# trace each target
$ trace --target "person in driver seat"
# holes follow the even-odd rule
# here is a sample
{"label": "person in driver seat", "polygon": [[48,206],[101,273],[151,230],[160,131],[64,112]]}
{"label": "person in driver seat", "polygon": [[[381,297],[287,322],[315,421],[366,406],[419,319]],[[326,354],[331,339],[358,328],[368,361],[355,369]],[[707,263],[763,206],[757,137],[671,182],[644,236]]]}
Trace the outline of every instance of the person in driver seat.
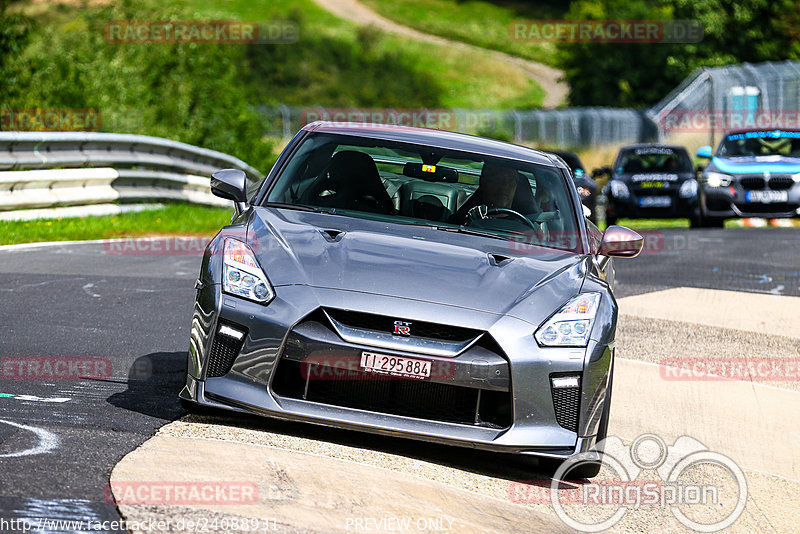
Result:
{"label": "person in driver seat", "polygon": [[[489,162],[485,162],[481,171],[478,188],[473,194],[457,211],[449,221],[456,224],[463,224],[470,210],[484,204],[489,210],[499,208],[510,209],[524,215],[540,211],[534,198],[528,181],[515,169]],[[499,214],[503,218],[506,214]]]}

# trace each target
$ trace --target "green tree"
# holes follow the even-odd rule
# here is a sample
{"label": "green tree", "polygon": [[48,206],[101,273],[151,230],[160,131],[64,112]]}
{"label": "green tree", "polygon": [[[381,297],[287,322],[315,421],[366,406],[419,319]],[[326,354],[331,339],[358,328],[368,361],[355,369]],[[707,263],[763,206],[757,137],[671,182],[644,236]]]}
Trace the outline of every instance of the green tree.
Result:
{"label": "green tree", "polygon": [[0,103],[6,103],[20,92],[20,76],[23,71],[19,61],[19,57],[26,44],[31,24],[30,19],[18,13],[9,13],[8,8],[9,0],[0,0]]}

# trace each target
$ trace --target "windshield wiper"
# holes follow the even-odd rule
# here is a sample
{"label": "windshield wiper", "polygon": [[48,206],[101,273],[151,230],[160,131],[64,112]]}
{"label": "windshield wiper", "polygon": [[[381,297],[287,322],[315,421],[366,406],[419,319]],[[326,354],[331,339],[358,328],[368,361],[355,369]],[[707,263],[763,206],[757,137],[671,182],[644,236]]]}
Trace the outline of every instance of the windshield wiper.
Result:
{"label": "windshield wiper", "polygon": [[471,229],[467,227],[462,225],[457,227],[441,226],[430,226],[437,230],[450,232],[457,233],[462,233],[470,235],[474,235],[484,237],[488,237],[498,239],[504,239],[504,237],[497,234]]}
{"label": "windshield wiper", "polygon": [[269,202],[264,204],[265,207],[270,207],[310,212],[318,213],[335,214],[335,208],[325,209],[301,204],[297,204],[276,202]]}

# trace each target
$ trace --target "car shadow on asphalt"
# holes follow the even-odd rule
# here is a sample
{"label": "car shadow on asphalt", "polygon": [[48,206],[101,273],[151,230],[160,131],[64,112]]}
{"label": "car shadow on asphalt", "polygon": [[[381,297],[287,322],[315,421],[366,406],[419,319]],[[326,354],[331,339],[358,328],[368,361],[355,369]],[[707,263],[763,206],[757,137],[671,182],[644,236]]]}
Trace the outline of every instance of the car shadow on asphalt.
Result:
{"label": "car shadow on asphalt", "polygon": [[127,387],[125,391],[114,394],[107,398],[107,402],[117,407],[136,412],[166,421],[174,421],[187,413],[181,406],[177,396],[184,383],[186,359],[186,351],[183,352],[163,352],[153,353],[138,357],[128,370]]}
{"label": "car shadow on asphalt", "polygon": [[484,476],[537,485],[549,485],[556,467],[550,463],[542,464],[535,458],[432,443],[404,438],[383,436],[352,430],[336,429],[307,423],[286,421],[231,412],[213,411],[206,413],[190,415],[183,420],[188,423],[214,424],[231,428],[239,428],[310,440],[405,457]]}
{"label": "car shadow on asphalt", "polygon": [[178,394],[184,384],[186,352],[160,352],[141,356],[134,361],[128,372],[127,390],[110,396],[107,400],[110,404],[168,422],[184,417],[184,422],[221,425],[232,429],[240,428],[293,437],[401,456],[480,475],[512,481],[523,481],[535,485],[549,485],[556,466],[533,458],[460,447],[437,444],[397,437],[381,436],[363,432],[332,428],[299,422],[294,422],[219,410],[206,410],[197,414],[189,414],[179,403]]}

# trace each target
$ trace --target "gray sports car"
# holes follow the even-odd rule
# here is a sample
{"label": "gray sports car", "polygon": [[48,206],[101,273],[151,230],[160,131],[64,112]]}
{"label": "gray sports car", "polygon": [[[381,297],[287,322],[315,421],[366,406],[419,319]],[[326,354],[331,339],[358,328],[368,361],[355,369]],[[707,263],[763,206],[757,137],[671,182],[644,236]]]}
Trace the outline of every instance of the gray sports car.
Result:
{"label": "gray sports car", "polygon": [[[617,306],[612,291],[614,275],[612,256],[632,257],[641,250],[642,236],[616,225],[602,233],[587,219],[563,161],[537,150],[473,136],[418,128],[317,122],[304,127],[289,143],[264,181],[249,191],[242,171],[221,170],[212,177],[212,192],[235,202],[236,212],[230,225],[220,231],[204,252],[193,316],[185,386],[179,395],[187,408],[210,407],[462,446],[563,460],[589,450],[605,435],[609,416]],[[578,466],[573,474],[592,477],[600,465],[596,462]]]}

